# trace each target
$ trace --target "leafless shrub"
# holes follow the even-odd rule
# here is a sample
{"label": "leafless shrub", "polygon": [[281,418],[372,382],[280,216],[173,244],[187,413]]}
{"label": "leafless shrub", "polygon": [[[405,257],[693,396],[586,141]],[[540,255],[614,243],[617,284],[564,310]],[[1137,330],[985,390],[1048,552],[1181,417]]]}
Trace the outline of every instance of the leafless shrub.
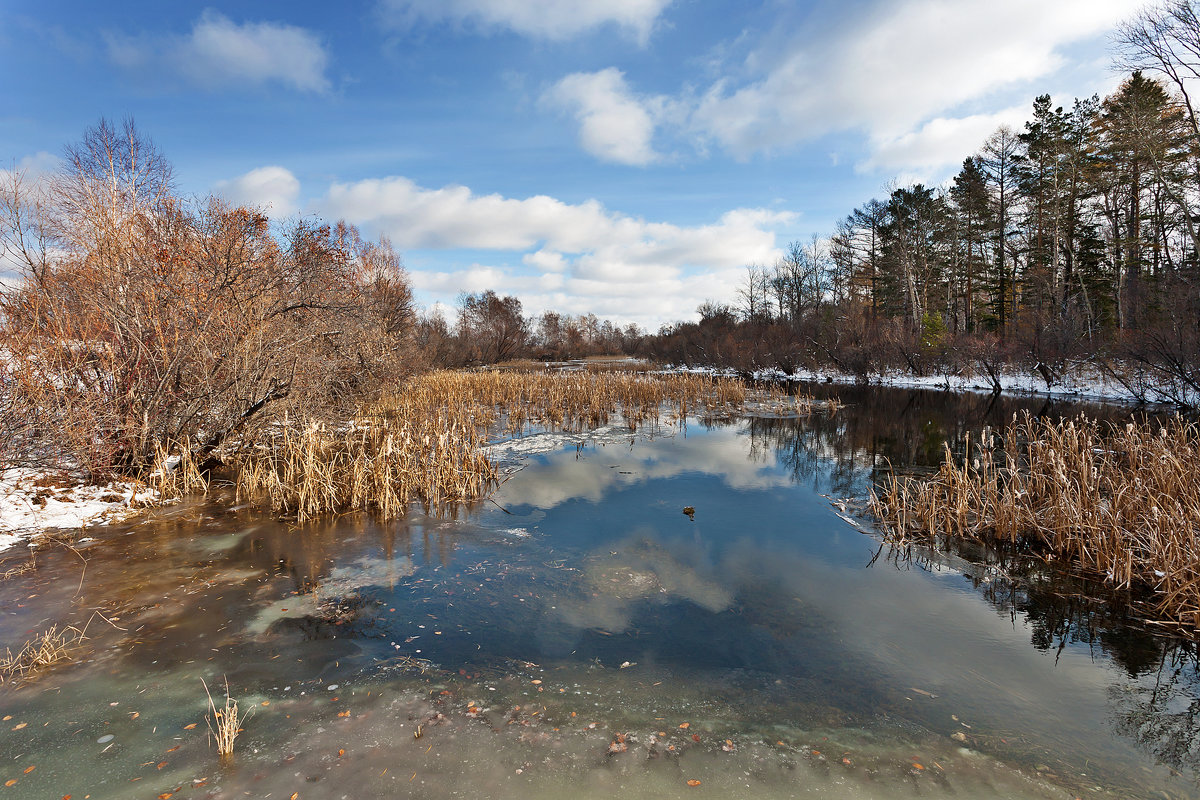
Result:
{"label": "leafless shrub", "polygon": [[59,448],[48,456],[77,465],[97,477],[110,472],[136,474],[152,468],[159,443],[189,443],[198,462],[232,438],[249,436],[258,427],[299,406],[310,412],[349,407],[406,374],[414,366],[412,297],[399,258],[386,241],[367,242],[349,225],[328,226],[300,220],[277,235],[263,214],[216,200],[184,201],[172,193],[169,165],[129,122],[119,131],[103,122],[67,151],[66,165],[38,196],[25,191],[16,178],[0,194],[0,237],[22,265],[21,281],[0,294],[0,346],[7,355],[2,382],[12,418],[34,420],[34,428],[21,431],[19,455],[45,453],[47,441]]}

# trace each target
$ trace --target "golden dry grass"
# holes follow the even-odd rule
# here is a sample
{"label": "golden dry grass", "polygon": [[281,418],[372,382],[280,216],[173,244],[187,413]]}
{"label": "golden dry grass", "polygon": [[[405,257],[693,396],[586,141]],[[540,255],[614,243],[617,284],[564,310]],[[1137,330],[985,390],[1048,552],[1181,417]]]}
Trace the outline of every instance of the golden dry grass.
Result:
{"label": "golden dry grass", "polygon": [[489,431],[515,435],[533,426],[576,431],[605,425],[617,418],[631,430],[669,415],[669,422],[682,422],[689,414],[720,415],[736,413],[745,408],[749,397],[774,413],[810,413],[816,405],[811,397],[788,397],[781,387],[750,391],[740,380],[688,374],[649,375],[622,371],[527,372],[523,371],[439,371],[415,377],[400,391],[362,410],[352,424],[336,427],[313,420],[279,426],[268,440],[242,457],[238,467],[238,494],[250,498],[267,497],[275,510],[296,514],[300,520],[331,511],[368,509],[387,519],[401,515],[415,501],[431,511],[482,498],[495,484],[498,475],[485,450]]}
{"label": "golden dry grass", "polygon": [[53,624],[50,628],[26,642],[16,654],[6,648],[6,655],[0,659],[0,684],[25,682],[42,670],[71,659],[77,647],[85,639],[84,631],[72,626],[60,628]]}
{"label": "golden dry grass", "polygon": [[154,447],[155,451],[153,461],[154,467],[142,480],[163,499],[172,499],[196,492],[205,493],[208,488],[208,481],[193,455],[193,448],[190,441],[186,439],[180,443],[173,445],[156,442]]}
{"label": "golden dry grass", "polygon": [[217,708],[205,681],[201,679],[205,689],[211,716],[206,715],[206,722],[208,726],[210,735],[215,742],[219,753],[224,759],[232,755],[236,738],[241,732],[241,724],[247,719],[241,716],[239,711],[238,702],[230,697],[228,681],[225,681],[225,701],[221,708]]}
{"label": "golden dry grass", "polygon": [[1028,548],[1097,573],[1116,587],[1147,587],[1153,591],[1155,613],[1194,632],[1200,628],[1200,427],[1177,417],[1164,424],[1132,423],[1117,427],[1081,417],[1058,422],[1032,418],[1027,414],[1015,422],[1001,444],[989,430],[978,437],[961,465],[948,452],[938,473],[926,478],[892,476],[872,498],[873,510],[894,537],[951,535]]}

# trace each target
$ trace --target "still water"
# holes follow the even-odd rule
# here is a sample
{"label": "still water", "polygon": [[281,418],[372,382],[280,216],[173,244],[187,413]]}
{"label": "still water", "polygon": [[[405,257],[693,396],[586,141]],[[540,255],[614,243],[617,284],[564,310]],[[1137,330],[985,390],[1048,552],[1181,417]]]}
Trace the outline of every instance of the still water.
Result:
{"label": "still water", "polygon": [[[625,430],[616,425],[581,436],[541,432],[495,446],[507,478],[489,501],[446,517],[414,515],[388,524],[357,513],[306,525],[212,499],[159,510],[140,523],[91,533],[96,540],[41,548],[34,569],[0,580],[0,640],[15,647],[53,623],[88,626],[78,660],[20,687],[0,687],[0,781],[11,798],[77,798],[674,797],[977,798],[1197,797],[1198,663],[1191,643],[1146,633],[1090,582],[972,550],[946,554],[886,547],[861,511],[873,480],[888,465],[917,470],[937,465],[945,442],[1006,419],[1019,407],[1050,415],[1074,414],[1076,406],[842,386],[843,410],[806,419],[690,420],[685,429]],[[207,740],[203,678],[220,698],[226,681],[248,717],[232,758],[223,764]],[[5,552],[0,573],[27,562],[24,552]]]}

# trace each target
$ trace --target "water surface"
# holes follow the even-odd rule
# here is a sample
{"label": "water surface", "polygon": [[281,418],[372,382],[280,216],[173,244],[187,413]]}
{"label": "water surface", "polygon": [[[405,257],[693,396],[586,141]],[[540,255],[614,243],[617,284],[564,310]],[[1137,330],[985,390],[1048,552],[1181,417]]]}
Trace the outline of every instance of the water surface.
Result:
{"label": "water surface", "polygon": [[[844,410],[803,420],[741,419],[630,433],[616,425],[581,437],[540,433],[497,449],[508,477],[490,501],[443,518],[414,515],[388,524],[356,513],[301,526],[249,508],[230,510],[215,499],[157,511],[144,523],[93,534],[95,541],[40,549],[35,569],[0,581],[0,637],[16,645],[52,623],[88,625],[81,660],[18,688],[0,688],[5,718],[0,777],[20,797],[421,797],[699,796],[740,797],[1196,797],[1196,660],[1191,644],[1146,632],[1095,585],[1033,563],[1002,563],[982,551],[945,554],[888,548],[859,512],[875,475],[889,463],[905,469],[929,468],[967,430],[1004,422],[1018,406],[1049,415],[1074,413],[1070,405],[843,386]],[[205,738],[203,680],[231,691],[251,713],[232,760],[222,764]],[[22,563],[11,551],[0,571]]]}

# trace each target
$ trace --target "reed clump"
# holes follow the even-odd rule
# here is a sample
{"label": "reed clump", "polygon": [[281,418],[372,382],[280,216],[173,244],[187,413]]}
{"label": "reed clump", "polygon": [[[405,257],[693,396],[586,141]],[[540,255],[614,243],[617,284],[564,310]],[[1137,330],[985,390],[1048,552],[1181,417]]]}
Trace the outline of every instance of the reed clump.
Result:
{"label": "reed clump", "polygon": [[[296,514],[300,521],[330,511],[369,510],[385,518],[400,516],[415,501],[428,511],[483,498],[495,485],[499,473],[486,454],[489,432],[516,435],[536,426],[557,430],[581,431],[619,420],[631,430],[660,420],[665,411],[677,422],[689,414],[713,415],[733,414],[743,409],[751,392],[741,380],[694,374],[637,374],[626,371],[529,372],[507,371],[438,371],[414,377],[399,391],[361,409],[350,423],[335,426],[323,421],[299,420],[277,426],[265,440],[239,457],[237,485],[239,497],[267,497],[275,510]],[[779,387],[753,391],[762,401],[808,414],[814,407],[811,398],[791,398]]]}
{"label": "reed clump", "polygon": [[154,446],[153,469],[143,477],[143,482],[162,499],[174,499],[193,493],[205,493],[208,489],[208,479],[194,455],[195,450],[190,440],[186,438],[180,442],[167,444],[162,442],[155,442]]}
{"label": "reed clump", "polygon": [[1002,438],[987,430],[968,444],[965,458],[958,463],[948,449],[938,473],[928,477],[900,477],[893,474],[872,496],[872,509],[893,537],[950,535],[1029,550],[1096,572],[1117,588],[1149,588],[1156,621],[1181,625],[1193,633],[1200,629],[1200,427],[1177,417],[1163,423],[1106,424],[1083,417],[1060,421],[1037,419],[1025,413]]}
{"label": "reed clump", "polygon": [[24,683],[40,671],[71,659],[78,645],[86,638],[84,631],[73,626],[61,627],[52,624],[48,629],[26,642],[16,654],[8,648],[4,657],[0,659],[0,684]]}
{"label": "reed clump", "polygon": [[230,757],[233,753],[235,740],[242,730],[241,725],[247,719],[240,714],[237,700],[231,698],[227,678],[225,682],[225,700],[223,706],[218,709],[206,684],[202,677],[202,683],[205,689],[211,716],[205,715],[210,735],[215,742],[220,756],[224,758]]}

